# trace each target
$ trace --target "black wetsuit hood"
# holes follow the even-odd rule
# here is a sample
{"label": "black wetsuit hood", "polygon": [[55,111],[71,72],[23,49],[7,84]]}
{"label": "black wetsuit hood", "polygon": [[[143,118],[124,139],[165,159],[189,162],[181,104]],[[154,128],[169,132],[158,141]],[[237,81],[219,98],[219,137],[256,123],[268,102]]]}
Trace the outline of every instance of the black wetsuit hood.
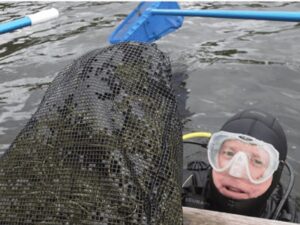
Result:
{"label": "black wetsuit hood", "polygon": [[228,120],[220,130],[237,133],[246,134],[255,138],[271,144],[277,149],[279,153],[280,163],[278,169],[274,172],[272,183],[269,189],[262,195],[256,198],[244,200],[239,200],[231,199],[223,195],[218,191],[213,182],[210,178],[211,191],[210,196],[210,200],[212,204],[212,208],[215,210],[232,213],[253,216],[260,216],[265,206],[267,200],[279,182],[287,153],[287,143],[286,136],[281,126],[276,118],[269,114],[256,109],[248,109],[237,114]]}

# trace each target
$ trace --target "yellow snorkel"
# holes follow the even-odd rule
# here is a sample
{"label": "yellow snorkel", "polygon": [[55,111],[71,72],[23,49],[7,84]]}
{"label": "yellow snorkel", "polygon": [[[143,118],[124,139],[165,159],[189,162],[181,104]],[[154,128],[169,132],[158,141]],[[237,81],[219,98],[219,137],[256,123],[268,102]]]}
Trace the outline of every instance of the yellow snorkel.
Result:
{"label": "yellow snorkel", "polygon": [[184,141],[189,139],[196,138],[210,138],[212,134],[209,132],[191,132],[193,133],[189,133],[182,136],[184,137],[182,137]]}

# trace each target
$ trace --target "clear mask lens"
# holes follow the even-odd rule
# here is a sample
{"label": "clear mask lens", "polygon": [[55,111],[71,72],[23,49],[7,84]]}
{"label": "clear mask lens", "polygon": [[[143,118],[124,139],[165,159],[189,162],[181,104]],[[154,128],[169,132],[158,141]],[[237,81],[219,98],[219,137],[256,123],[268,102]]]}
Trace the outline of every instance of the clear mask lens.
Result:
{"label": "clear mask lens", "polygon": [[219,172],[223,172],[227,171],[231,176],[243,178],[248,178],[253,183],[258,184],[263,182],[270,178],[277,169],[279,164],[279,153],[272,145],[243,134],[239,134],[221,131],[212,135],[208,145],[208,159],[213,169]]}

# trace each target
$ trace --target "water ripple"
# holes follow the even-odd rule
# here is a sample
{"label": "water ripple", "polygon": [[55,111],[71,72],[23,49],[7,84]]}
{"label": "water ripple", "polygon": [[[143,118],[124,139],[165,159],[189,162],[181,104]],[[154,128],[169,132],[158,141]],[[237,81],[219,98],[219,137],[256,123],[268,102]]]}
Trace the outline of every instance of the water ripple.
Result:
{"label": "water ripple", "polygon": [[[295,161],[294,165],[298,168],[300,159],[299,149],[300,143],[299,137],[300,123],[299,115],[300,111],[300,65],[300,52],[299,31],[300,23],[290,23],[263,21],[185,17],[184,25],[177,31],[163,38],[157,42],[158,46],[170,56],[173,63],[179,62],[186,65],[189,77],[186,84],[186,89],[190,91],[187,102],[188,108],[194,115],[187,118],[186,131],[200,130],[215,131],[234,113],[248,107],[257,107],[273,113],[278,117],[286,130],[289,142],[289,158]],[[135,2],[43,2],[6,2],[0,4],[1,15],[0,22],[20,17],[53,7],[58,8],[60,15],[59,19],[3,35],[0,41],[0,152],[6,148],[33,113],[38,105],[46,88],[58,71],[89,50],[108,45],[107,39],[116,25],[139,3]],[[180,2],[181,7],[185,9],[214,9],[300,11],[300,2]],[[295,191],[299,194],[299,183]]]}

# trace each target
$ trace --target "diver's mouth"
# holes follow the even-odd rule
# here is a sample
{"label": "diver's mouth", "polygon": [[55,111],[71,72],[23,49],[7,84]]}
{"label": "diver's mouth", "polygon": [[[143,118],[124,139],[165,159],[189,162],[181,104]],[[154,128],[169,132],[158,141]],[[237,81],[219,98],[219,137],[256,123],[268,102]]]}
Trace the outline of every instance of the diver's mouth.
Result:
{"label": "diver's mouth", "polygon": [[246,194],[246,192],[241,189],[235,187],[229,186],[224,186],[225,189],[231,192],[239,193],[242,194]]}

